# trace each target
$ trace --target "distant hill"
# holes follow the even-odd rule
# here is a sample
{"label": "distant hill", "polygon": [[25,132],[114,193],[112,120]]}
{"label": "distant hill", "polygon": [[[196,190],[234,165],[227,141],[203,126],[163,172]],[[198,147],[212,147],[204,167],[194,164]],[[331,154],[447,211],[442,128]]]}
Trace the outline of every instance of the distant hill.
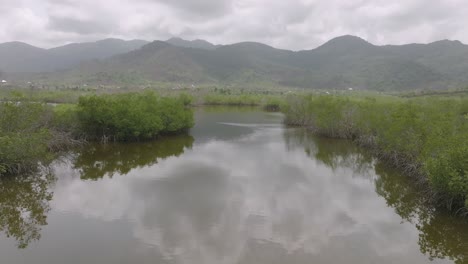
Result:
{"label": "distant hill", "polygon": [[193,48],[211,50],[216,49],[218,46],[204,40],[200,40],[200,39],[190,41],[179,38],[174,37],[167,40],[166,41],[166,42],[175,46],[189,48]]}
{"label": "distant hill", "polygon": [[125,53],[139,48],[148,43],[147,41],[137,40],[126,41],[118,39],[107,39],[96,42],[80,43],[74,43],[59,47],[48,49],[39,48],[20,42],[11,42],[0,44],[0,70],[4,72],[49,72],[68,69],[76,66],[83,62],[95,59],[103,59],[111,57],[117,54]]}
{"label": "distant hill", "polygon": [[[350,36],[345,36],[336,38],[313,50],[299,52],[300,67],[308,69],[309,74],[305,75],[303,79],[297,78],[286,81],[301,86],[307,83],[311,83],[315,86],[330,88],[334,87],[338,88],[353,87],[375,90],[399,90],[429,88],[429,89],[442,88],[453,85],[457,86],[463,84],[459,80],[449,79],[446,72],[441,69],[445,66],[429,63],[423,59],[431,57],[433,52],[441,53],[447,56],[452,52],[450,48],[442,48],[437,51],[426,51],[413,58],[406,53],[407,46],[375,46],[358,37]],[[466,67],[460,63],[459,67]],[[464,47],[468,52],[468,46]]]}
{"label": "distant hill", "polygon": [[[75,54],[89,53],[89,57],[97,58],[101,54],[100,60],[83,59],[82,64],[58,76],[64,80],[100,84],[134,84],[155,81],[185,83],[195,83],[250,84],[254,83],[283,85],[315,89],[340,89],[351,87],[358,89],[381,90],[442,89],[454,87],[468,86],[468,46],[458,41],[445,40],[427,44],[418,44],[377,46],[355,36],[342,36],[331,40],[314,50],[294,51],[278,49],[260,43],[248,42],[217,46],[201,40],[191,41],[174,38],[167,41],[155,41],[125,53],[115,55],[100,53],[98,49],[91,51],[83,51]],[[30,53],[42,54],[46,51],[22,44],[22,48]],[[64,49],[61,56],[73,53]]]}
{"label": "distant hill", "polygon": [[31,72],[38,68],[42,66],[42,63],[38,61],[45,57],[47,52],[45,49],[38,48],[25,43],[19,42],[9,42],[7,43],[0,44],[0,71],[5,72]]}

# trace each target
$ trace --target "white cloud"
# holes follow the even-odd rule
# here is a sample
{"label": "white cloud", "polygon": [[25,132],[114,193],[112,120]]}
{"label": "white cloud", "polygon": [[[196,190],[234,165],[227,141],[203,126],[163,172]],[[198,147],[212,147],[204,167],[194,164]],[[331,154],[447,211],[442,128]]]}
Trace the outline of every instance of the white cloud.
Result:
{"label": "white cloud", "polygon": [[71,42],[96,40],[108,37],[116,37],[128,39],[139,38],[150,40],[179,36],[191,39],[199,38],[221,44],[243,41],[258,41],[281,48],[296,49],[308,49],[313,48],[334,37],[346,34],[357,35],[377,44],[398,44],[414,42],[428,42],[448,38],[468,42],[468,31],[464,25],[468,24],[468,3],[463,0],[437,0],[433,1],[417,0],[394,1],[382,0],[291,0],[287,1],[273,0],[132,0],[111,1],[107,0],[84,0],[80,1],[54,0],[35,1],[31,0],[12,1],[8,0],[0,0],[0,42],[19,40],[41,46],[49,47]]}

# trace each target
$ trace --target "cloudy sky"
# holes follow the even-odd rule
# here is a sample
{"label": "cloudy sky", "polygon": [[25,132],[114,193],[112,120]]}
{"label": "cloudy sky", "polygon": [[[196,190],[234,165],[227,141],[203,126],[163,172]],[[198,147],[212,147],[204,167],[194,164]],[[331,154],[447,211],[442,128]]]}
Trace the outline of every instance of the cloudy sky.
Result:
{"label": "cloudy sky", "polygon": [[205,39],[217,44],[224,44],[245,41],[259,41],[276,47],[299,50],[313,48],[334,37],[347,34],[357,35],[375,44],[399,44],[413,42],[425,43],[442,39],[456,39],[468,44],[468,2],[463,0],[293,0],[120,0],[0,0],[0,42],[21,41],[42,47],[51,47],[73,42],[92,41],[110,37],[129,39],[164,40],[173,36],[177,36],[189,39]]}

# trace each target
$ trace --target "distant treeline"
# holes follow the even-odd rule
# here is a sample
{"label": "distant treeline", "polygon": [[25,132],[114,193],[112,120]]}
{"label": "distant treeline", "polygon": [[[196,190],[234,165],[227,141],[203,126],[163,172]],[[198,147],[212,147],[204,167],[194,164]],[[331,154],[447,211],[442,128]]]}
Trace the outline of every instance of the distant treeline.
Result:
{"label": "distant treeline", "polygon": [[205,96],[202,101],[202,105],[207,105],[238,106],[259,106],[268,111],[279,111],[281,107],[284,102],[284,98],[279,96],[270,95],[248,94],[240,94],[236,95],[212,93]]}
{"label": "distant treeline", "polygon": [[191,98],[183,94],[176,98],[161,97],[151,92],[146,93],[139,93],[99,96],[95,95],[80,97],[78,105],[63,105],[53,106],[41,103],[23,102],[6,102],[0,103],[0,175],[18,174],[37,169],[38,164],[45,165],[53,159],[56,153],[89,140],[106,141],[133,141],[154,139],[160,136],[185,132],[194,125],[192,110],[188,107]]}
{"label": "distant treeline", "polygon": [[465,89],[445,90],[429,90],[415,91],[402,93],[398,96],[409,98],[413,97],[428,96],[443,96],[447,97],[454,96],[463,97],[463,96],[467,97],[468,95],[468,87],[463,88]]}
{"label": "distant treeline", "polygon": [[289,98],[287,105],[284,109],[287,124],[294,125],[307,126],[318,134],[330,137],[351,139],[361,145],[368,147],[382,159],[401,169],[404,173],[411,175],[425,183],[432,198],[451,209],[468,209],[468,99],[454,98],[450,99],[436,98],[402,99],[377,97],[371,98],[354,98],[334,96],[305,96]]}

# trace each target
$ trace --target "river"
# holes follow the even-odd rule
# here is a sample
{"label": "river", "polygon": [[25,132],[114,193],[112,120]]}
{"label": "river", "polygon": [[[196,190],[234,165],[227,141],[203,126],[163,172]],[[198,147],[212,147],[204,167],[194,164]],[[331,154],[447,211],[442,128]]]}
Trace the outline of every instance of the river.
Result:
{"label": "river", "polygon": [[101,145],[91,144],[54,162],[50,169],[37,176],[0,180],[0,263],[11,264],[85,264],[136,263],[231,264],[338,263],[354,264],[377,263],[468,263],[468,221],[434,210],[408,179],[378,161],[371,155],[348,141],[318,138],[299,128],[284,128],[281,114],[263,112],[250,108],[196,108],[196,125],[187,136],[171,137],[152,142]]}

